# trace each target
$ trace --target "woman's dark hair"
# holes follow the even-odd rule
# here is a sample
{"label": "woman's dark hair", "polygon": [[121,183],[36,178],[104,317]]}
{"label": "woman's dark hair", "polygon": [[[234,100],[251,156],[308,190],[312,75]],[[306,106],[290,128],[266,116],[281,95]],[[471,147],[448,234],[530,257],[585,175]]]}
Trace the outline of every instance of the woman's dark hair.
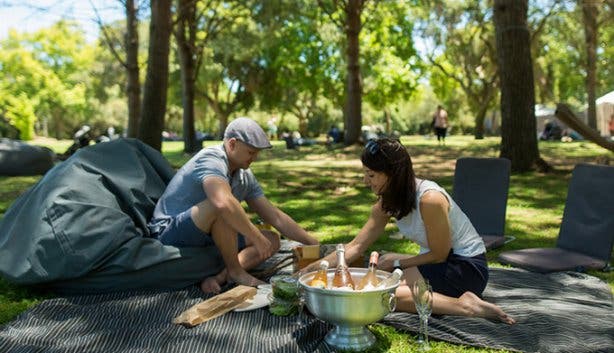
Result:
{"label": "woman's dark hair", "polygon": [[415,175],[412,164],[411,158],[406,149],[398,140],[386,138],[375,140],[370,140],[366,145],[361,157],[362,164],[372,170],[378,172],[382,172],[386,174],[388,178],[388,182],[381,196],[383,209],[394,218],[400,219],[412,212],[416,207],[416,190]]}

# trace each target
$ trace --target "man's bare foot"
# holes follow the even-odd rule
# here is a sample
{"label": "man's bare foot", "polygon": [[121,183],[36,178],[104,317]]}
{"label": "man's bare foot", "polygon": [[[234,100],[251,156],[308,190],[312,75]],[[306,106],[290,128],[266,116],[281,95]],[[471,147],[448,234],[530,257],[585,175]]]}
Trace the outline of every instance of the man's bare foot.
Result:
{"label": "man's bare foot", "polygon": [[202,281],[200,286],[202,291],[207,294],[208,293],[218,293],[221,291],[221,287],[226,281],[227,271],[224,269],[216,275],[206,278]]}
{"label": "man's bare foot", "polygon": [[465,292],[459,299],[463,306],[469,310],[470,316],[483,317],[481,318],[497,319],[503,322],[511,325],[515,323],[515,320],[504,312],[501,308],[494,304],[485,301],[479,298],[478,296],[471,292]]}
{"label": "man's bare foot", "polygon": [[255,287],[262,284],[266,284],[266,282],[262,281],[251,275],[242,269],[240,271],[234,272],[228,272],[228,280],[238,284]]}
{"label": "man's bare foot", "polygon": [[219,293],[221,290],[221,286],[224,282],[220,282],[217,278],[217,276],[212,276],[206,278],[201,282],[200,287],[203,292],[208,294],[209,293]]}

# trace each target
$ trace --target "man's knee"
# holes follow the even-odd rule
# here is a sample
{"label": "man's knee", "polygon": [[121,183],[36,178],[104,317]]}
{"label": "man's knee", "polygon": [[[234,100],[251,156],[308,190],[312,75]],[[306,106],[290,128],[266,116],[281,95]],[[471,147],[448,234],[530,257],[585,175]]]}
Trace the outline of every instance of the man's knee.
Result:
{"label": "man's knee", "polygon": [[219,211],[215,208],[209,200],[205,200],[191,207],[191,217],[194,222],[198,228],[207,233],[211,233],[212,228],[213,224],[220,220],[220,215]]}

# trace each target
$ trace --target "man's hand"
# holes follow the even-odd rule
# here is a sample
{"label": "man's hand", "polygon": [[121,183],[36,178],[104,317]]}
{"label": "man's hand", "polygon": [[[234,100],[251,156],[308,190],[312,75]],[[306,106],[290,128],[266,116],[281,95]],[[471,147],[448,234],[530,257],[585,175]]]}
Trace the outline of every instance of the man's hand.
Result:
{"label": "man's hand", "polygon": [[273,255],[273,252],[272,245],[268,238],[267,238],[263,235],[260,232],[259,235],[256,240],[255,238],[253,244],[258,253],[259,257],[260,260],[263,261],[267,259]]}

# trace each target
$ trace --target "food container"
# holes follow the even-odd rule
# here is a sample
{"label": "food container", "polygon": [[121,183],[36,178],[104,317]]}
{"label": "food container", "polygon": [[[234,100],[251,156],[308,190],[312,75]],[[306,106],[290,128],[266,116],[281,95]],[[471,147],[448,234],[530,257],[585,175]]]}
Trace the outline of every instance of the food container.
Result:
{"label": "food container", "polygon": [[[307,285],[316,272],[311,272],[299,277],[299,284],[302,288],[305,304],[311,313],[320,319],[335,325],[334,329],[324,338],[327,343],[337,348],[345,350],[364,350],[370,347],[376,342],[376,337],[364,326],[378,321],[390,312],[394,311],[396,306],[396,298],[394,293],[400,281],[385,287],[359,291],[347,291],[312,287]],[[354,268],[349,269],[355,283],[358,283],[369,269],[363,268]],[[389,272],[377,270],[377,277],[382,280],[390,276]],[[334,268],[327,271],[330,283],[334,274]]]}
{"label": "food container", "polygon": [[298,313],[299,297],[299,290],[297,278],[289,275],[278,275],[271,278],[270,282],[272,287],[271,302],[269,305],[269,312],[275,315],[282,316],[286,316]]}

